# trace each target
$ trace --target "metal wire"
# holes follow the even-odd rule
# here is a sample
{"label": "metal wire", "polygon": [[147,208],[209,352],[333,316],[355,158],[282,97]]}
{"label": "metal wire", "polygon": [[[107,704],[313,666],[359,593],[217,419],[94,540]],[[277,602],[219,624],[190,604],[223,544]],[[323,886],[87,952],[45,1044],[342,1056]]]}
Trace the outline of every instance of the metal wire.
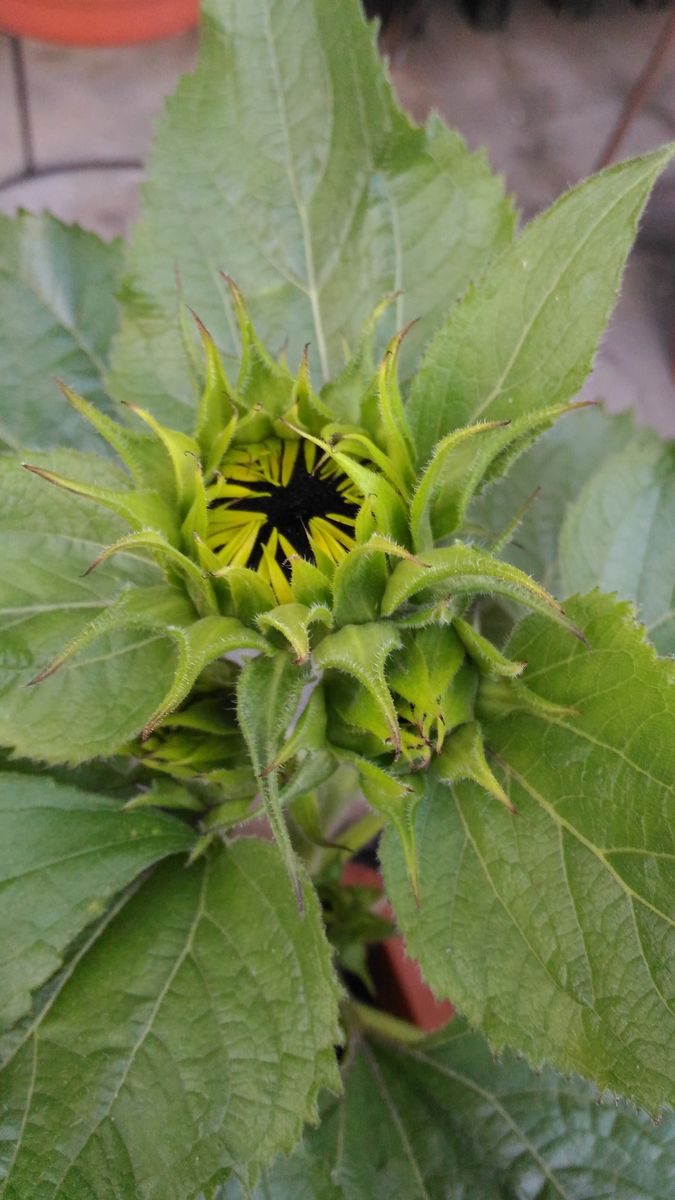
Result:
{"label": "metal wire", "polygon": [[38,164],[35,153],[28,73],[21,39],[10,35],[9,39],[16,107],[19,125],[22,165],[20,169],[0,180],[0,191],[31,181],[61,174],[70,174],[79,172],[121,170],[142,170],[143,161],[135,158],[97,158],[62,160]]}

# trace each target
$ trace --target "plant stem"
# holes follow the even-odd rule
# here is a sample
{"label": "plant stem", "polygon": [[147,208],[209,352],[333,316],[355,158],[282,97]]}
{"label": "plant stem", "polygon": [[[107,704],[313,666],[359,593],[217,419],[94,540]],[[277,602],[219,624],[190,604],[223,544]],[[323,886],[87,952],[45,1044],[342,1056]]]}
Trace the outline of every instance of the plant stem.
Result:
{"label": "plant stem", "polygon": [[365,1032],[402,1045],[413,1045],[423,1042],[428,1035],[421,1030],[405,1021],[390,1015],[382,1011],[355,1001],[349,1001],[345,1007],[345,1016],[349,1024]]}
{"label": "plant stem", "polygon": [[594,169],[599,170],[609,165],[614,159],[632,123],[646,102],[658,79],[669,55],[675,46],[675,12],[667,20],[659,34],[647,61],[637,80],[628,94],[618,121],[597,161]]}

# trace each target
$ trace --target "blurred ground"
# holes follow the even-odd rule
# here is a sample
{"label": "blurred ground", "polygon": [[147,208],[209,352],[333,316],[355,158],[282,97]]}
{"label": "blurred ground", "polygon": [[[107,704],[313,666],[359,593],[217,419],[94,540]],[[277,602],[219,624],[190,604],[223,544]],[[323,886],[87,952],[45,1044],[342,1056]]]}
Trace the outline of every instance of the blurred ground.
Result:
{"label": "blurred ground", "polygon": [[[468,28],[450,5],[425,1],[411,6],[411,15],[390,25],[383,40],[401,103],[420,121],[432,107],[463,133],[472,148],[486,145],[493,167],[501,172],[527,218],[595,167],[632,88],[662,36],[669,16],[664,12],[638,13],[620,0],[608,0],[593,19],[581,22],[555,15],[535,0],[520,0],[505,32],[485,33]],[[61,161],[117,160],[122,166],[48,175],[0,188],[0,210],[12,214],[20,205],[34,211],[45,208],[107,236],[126,231],[136,215],[141,162],[150,143],[154,120],[178,75],[194,63],[196,36],[190,34],[145,46],[102,50],[73,50],[27,41],[22,43],[35,164],[40,169]],[[634,407],[642,420],[675,434],[675,170],[658,185],[627,274],[623,294],[586,395],[604,395],[612,409]],[[622,157],[651,148],[675,136],[675,50],[671,50],[644,105],[632,121],[618,154]],[[25,158],[10,42],[0,39],[0,182],[21,171]]]}

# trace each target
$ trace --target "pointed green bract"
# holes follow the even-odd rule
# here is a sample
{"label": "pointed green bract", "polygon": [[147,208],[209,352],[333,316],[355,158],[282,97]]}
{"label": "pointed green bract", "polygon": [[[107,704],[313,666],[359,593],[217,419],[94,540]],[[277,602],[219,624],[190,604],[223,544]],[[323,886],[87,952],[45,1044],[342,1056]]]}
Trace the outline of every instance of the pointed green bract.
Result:
{"label": "pointed green bract", "polygon": [[155,556],[160,564],[167,564],[170,570],[174,568],[177,574],[185,580],[186,587],[198,610],[212,610],[216,608],[213,585],[196,563],[185,555],[158,533],[153,531],[147,531],[125,535],[110,546],[90,564],[86,574],[97,568],[115,554],[136,549],[147,550]]}
{"label": "pointed green bract", "polygon": [[310,629],[313,624],[331,625],[332,615],[329,606],[321,604],[310,607],[294,602],[288,604],[278,606],[267,612],[257,615],[257,625],[266,632],[274,628],[294,651],[296,664],[300,665],[308,660],[310,651]]}
{"label": "pointed green bract", "polygon": [[442,782],[451,785],[463,780],[472,780],[497,800],[512,813],[517,812],[509,797],[489,766],[486,759],[482,731],[478,722],[469,722],[459,726],[446,740],[435,765],[435,773]]}
{"label": "pointed green bract", "polygon": [[524,662],[514,662],[501,653],[488,639],[484,637],[467,622],[458,617],[453,622],[453,628],[468,652],[481,671],[488,676],[512,678],[519,676],[528,665]]}
{"label": "pointed green bract", "polygon": [[637,436],[632,417],[627,413],[609,416],[599,405],[582,411],[573,412],[543,435],[518,463],[518,467],[473,501],[468,515],[469,521],[477,526],[490,545],[499,541],[517,513],[522,512],[517,537],[502,545],[501,556],[541,582],[555,594],[563,595],[558,558],[560,531],[569,506],[575,502],[581,489],[609,457]]}
{"label": "pointed green bract", "polygon": [[403,646],[390,662],[387,673],[388,680],[397,693],[422,710],[432,711],[461,666],[464,658],[464,649],[456,635],[448,625],[431,625],[413,634],[409,633],[403,636]]}
{"label": "pointed green bract", "polygon": [[142,730],[147,737],[165,717],[187,698],[199,675],[209,665],[226,654],[244,649],[267,653],[271,651],[265,639],[233,618],[210,616],[195,621],[195,615],[182,593],[163,585],[150,589],[129,589],[87,627],[45,668],[29,684],[37,686],[92,644],[111,633],[144,630],[169,640],[176,645],[177,653],[172,682],[158,705],[151,709],[134,733]]}
{"label": "pointed green bract", "polygon": [[439,600],[449,600],[457,596],[488,594],[502,595],[545,615],[552,621],[565,627],[572,633],[576,633],[575,628],[556,601],[542,587],[518,570],[473,547],[456,544],[449,548],[429,551],[419,562],[401,562],[394,568],[386,587],[382,603],[382,616],[391,616],[408,601],[421,593],[431,592]]}
{"label": "pointed green bract", "polygon": [[[419,478],[410,508],[410,523],[413,546],[419,552],[432,548],[435,542],[432,525],[434,503],[441,488],[447,488],[447,481],[444,477],[453,461],[464,448],[466,443],[473,445],[474,439],[497,428],[504,428],[504,422],[485,422],[481,424],[470,425],[453,432],[439,442],[428,465]],[[449,525],[448,532],[452,532],[457,523]],[[465,468],[465,461],[461,466]]]}
{"label": "pointed green bract", "polygon": [[240,728],[247,745],[269,823],[279,851],[294,888],[299,905],[302,899],[298,883],[298,867],[281,809],[277,760],[292,720],[296,713],[304,680],[302,672],[295,667],[285,651],[268,658],[260,657],[246,663],[242,669],[237,685],[237,715]]}
{"label": "pointed green bract", "polygon": [[114,603],[105,608],[104,612],[83,628],[77,636],[47,666],[28,682],[28,686],[35,686],[56,672],[70,659],[77,655],[105,634],[130,629],[145,629],[164,634],[180,625],[189,625],[196,616],[185,596],[177,589],[160,584],[150,588],[127,588]]}
{"label": "pointed green bract", "polygon": [[333,601],[336,626],[366,623],[377,620],[388,573],[382,550],[367,543],[353,550],[336,569],[333,584]]}
{"label": "pointed green bract", "polygon": [[315,664],[322,670],[334,669],[353,677],[365,688],[379,709],[387,725],[393,746],[396,751],[400,748],[400,734],[397,716],[391,695],[385,679],[384,668],[387,658],[400,644],[400,638],[393,626],[380,622],[371,624],[345,626],[336,633],[328,635],[319,645],[314,656]]}
{"label": "pointed green bract", "polygon": [[271,649],[265,639],[232,617],[208,616],[183,629],[171,626],[166,634],[177,644],[178,658],[173,684],[145,725],[144,734],[149,733],[171,712],[187,698],[198,677],[207,666],[226,655],[243,650],[254,650],[264,654],[270,653]]}
{"label": "pointed green bract", "polygon": [[100,487],[95,484],[62,476],[41,467],[26,462],[26,469],[59,488],[90,500],[109,510],[112,514],[124,521],[136,531],[141,531],[147,528],[173,539],[177,537],[177,524],[176,515],[167,505],[156,491],[148,489],[117,491]]}

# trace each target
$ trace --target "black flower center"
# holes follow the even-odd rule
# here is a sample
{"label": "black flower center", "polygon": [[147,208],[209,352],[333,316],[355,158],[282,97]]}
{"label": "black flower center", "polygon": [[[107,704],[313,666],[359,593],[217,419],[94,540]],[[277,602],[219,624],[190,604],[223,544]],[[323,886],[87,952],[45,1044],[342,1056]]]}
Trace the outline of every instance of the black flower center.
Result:
{"label": "black flower center", "polygon": [[301,557],[312,558],[308,529],[312,517],[356,517],[358,505],[345,500],[339,489],[345,478],[334,474],[323,477],[316,471],[308,471],[303,454],[298,454],[290,480],[285,487],[262,482],[249,484],[252,495],[233,502],[229,506],[232,511],[244,511],[264,514],[268,518],[260,531],[260,540],[256,545],[248,564],[254,569],[258,566],[262,553],[262,542],[273,527],[290,542]]}

